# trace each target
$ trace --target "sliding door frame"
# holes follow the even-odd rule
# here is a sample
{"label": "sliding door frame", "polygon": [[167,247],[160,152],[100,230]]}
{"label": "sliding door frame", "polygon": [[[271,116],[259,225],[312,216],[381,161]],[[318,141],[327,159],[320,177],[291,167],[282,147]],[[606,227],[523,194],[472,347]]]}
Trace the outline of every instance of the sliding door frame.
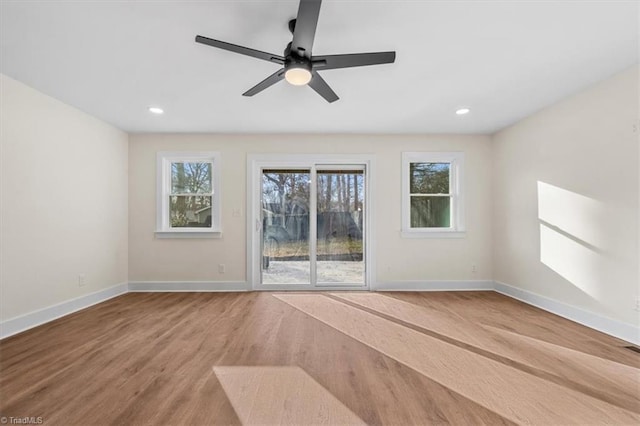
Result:
{"label": "sliding door frame", "polygon": [[[374,207],[374,200],[373,196],[375,157],[370,154],[249,154],[247,158],[247,231],[246,273],[250,286],[253,290],[368,290],[372,288],[372,280],[374,276],[374,252],[375,230],[373,226]],[[364,285],[337,285],[333,286],[325,284],[318,286],[313,284],[316,280],[316,268],[311,268],[311,284],[262,284],[261,279],[262,245],[262,207],[260,202],[262,189],[262,170],[267,169],[309,169],[313,178],[315,178],[316,165],[323,171],[327,167],[331,168],[360,166],[364,167],[365,190],[364,195],[364,225],[365,233],[364,256],[365,268]],[[316,217],[317,189],[317,180],[312,179],[310,190],[310,218],[312,222]],[[317,239],[316,226],[310,226],[310,259],[315,259]]]}

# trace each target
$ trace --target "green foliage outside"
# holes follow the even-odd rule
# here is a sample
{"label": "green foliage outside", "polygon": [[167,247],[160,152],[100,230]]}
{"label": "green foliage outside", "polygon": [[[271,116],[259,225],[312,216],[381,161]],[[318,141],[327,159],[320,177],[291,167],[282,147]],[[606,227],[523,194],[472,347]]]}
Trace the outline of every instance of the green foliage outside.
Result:
{"label": "green foliage outside", "polygon": [[441,195],[450,194],[450,163],[410,163],[410,223],[412,228],[450,227],[451,219],[451,197]]}

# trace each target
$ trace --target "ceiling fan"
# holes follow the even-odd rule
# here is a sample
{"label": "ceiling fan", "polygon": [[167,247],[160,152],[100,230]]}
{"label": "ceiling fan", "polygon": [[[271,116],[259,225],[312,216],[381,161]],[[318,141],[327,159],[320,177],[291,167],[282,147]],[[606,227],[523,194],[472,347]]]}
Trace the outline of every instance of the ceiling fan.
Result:
{"label": "ceiling fan", "polygon": [[293,35],[293,39],[286,47],[282,56],[261,51],[197,35],[195,41],[203,44],[275,63],[283,67],[247,91],[242,96],[252,96],[262,91],[283,79],[296,86],[308,85],[330,103],[340,99],[317,71],[391,63],[395,61],[395,51],[367,53],[312,56],[312,50],[320,8],[322,0],[300,0],[297,17],[289,22],[289,29]]}

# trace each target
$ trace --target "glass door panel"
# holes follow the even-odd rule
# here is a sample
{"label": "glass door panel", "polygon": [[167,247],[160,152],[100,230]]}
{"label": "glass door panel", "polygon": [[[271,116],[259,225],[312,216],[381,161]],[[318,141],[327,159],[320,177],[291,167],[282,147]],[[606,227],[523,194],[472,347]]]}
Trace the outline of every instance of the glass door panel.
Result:
{"label": "glass door panel", "polygon": [[317,281],[318,285],[355,284],[364,284],[365,280],[364,243],[364,195],[364,170],[346,170],[317,170],[317,226],[316,259]]}
{"label": "glass door panel", "polygon": [[310,190],[311,174],[310,170],[296,170],[264,169],[262,173],[262,268],[262,284],[311,284],[310,239]]}

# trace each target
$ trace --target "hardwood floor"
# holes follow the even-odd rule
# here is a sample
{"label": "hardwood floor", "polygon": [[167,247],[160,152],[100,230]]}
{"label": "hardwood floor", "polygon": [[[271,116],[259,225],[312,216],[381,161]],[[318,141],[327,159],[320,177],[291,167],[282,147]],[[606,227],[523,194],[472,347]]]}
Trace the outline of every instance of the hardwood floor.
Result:
{"label": "hardwood floor", "polygon": [[640,355],[624,348],[627,343],[492,292],[422,293],[130,293],[26,332],[0,341],[0,417],[40,417],[50,425],[123,424],[403,424],[640,424]]}

